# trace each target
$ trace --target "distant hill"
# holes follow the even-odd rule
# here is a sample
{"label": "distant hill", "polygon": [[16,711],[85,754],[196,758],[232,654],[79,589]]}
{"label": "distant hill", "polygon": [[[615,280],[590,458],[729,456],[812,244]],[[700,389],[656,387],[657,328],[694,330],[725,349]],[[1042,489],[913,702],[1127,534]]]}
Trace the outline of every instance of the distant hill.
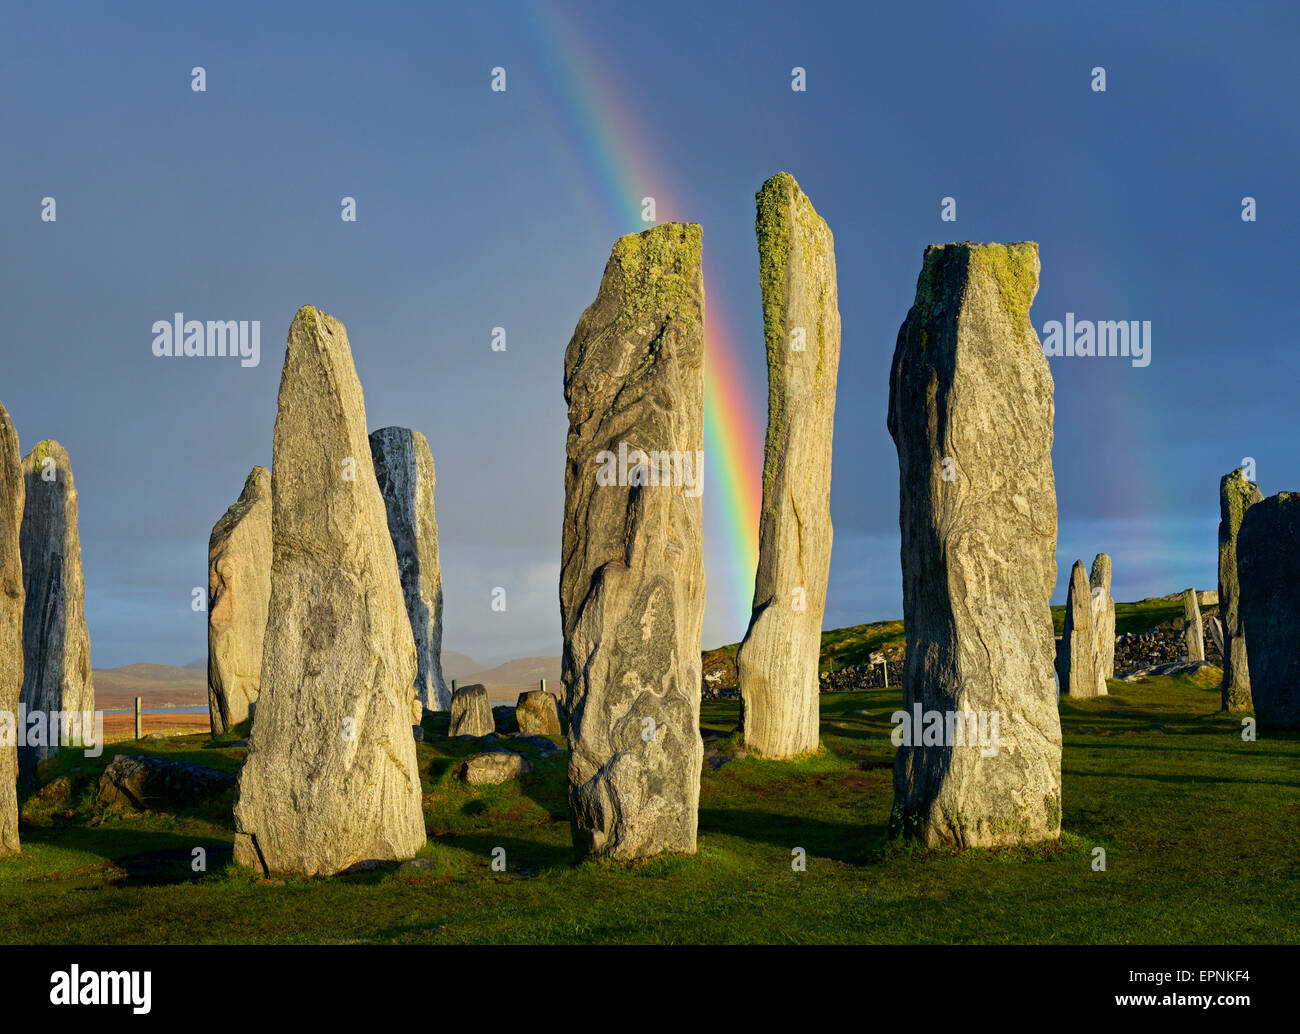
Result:
{"label": "distant hill", "polygon": [[110,709],[132,707],[136,695],[144,698],[145,705],[151,708],[170,706],[199,706],[208,704],[206,662],[202,671],[189,667],[138,663],[112,669],[94,669],[93,676],[97,709]]}

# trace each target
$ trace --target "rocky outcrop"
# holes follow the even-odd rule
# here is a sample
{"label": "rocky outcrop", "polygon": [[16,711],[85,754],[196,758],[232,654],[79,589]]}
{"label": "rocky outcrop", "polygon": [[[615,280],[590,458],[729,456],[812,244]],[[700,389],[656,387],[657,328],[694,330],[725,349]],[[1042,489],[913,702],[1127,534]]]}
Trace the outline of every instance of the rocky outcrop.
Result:
{"label": "rocky outcrop", "polygon": [[1057,674],[1061,692],[1071,697],[1092,698],[1107,694],[1105,677],[1102,672],[1097,630],[1094,625],[1099,615],[1094,609],[1089,578],[1081,561],[1076,561],[1072,568],[1067,597],[1063,634],[1057,656]]}
{"label": "rocky outcrop", "polygon": [[396,554],[406,609],[412,627],[417,657],[416,693],[425,710],[446,712],[450,709],[451,692],[445,682],[441,667],[442,621],[442,589],[434,499],[435,468],[428,444],[423,434],[398,427],[386,427],[370,434],[370,444],[376,477],[385,503],[388,525]]}
{"label": "rocky outcrop", "polygon": [[120,806],[136,810],[171,811],[192,806],[219,796],[236,784],[236,777],[206,766],[149,755],[122,755],[118,754],[100,776],[95,803],[106,806]]}
{"label": "rocky outcrop", "polygon": [[460,736],[484,737],[495,732],[495,721],[486,688],[481,683],[459,688],[455,691],[450,704],[450,718],[449,735],[453,737]]}
{"label": "rocky outcrop", "polygon": [[571,752],[568,773],[573,839],[577,853],[622,859],[695,850],[703,747],[699,731],[701,645],[704,598],[701,507],[704,333],[704,301],[701,265],[702,233],[698,224],[666,224],[616,241],[596,298],[580,319],[565,356],[565,397],[569,407],[560,598],[564,643],[562,667]]}
{"label": "rocky outcrop", "polygon": [[526,735],[558,736],[562,735],[556,698],[546,690],[539,689],[519,694],[515,711],[515,715],[519,731]]}
{"label": "rocky outcrop", "polygon": [[1113,677],[1115,672],[1116,605],[1111,593],[1112,571],[1111,559],[1108,554],[1100,553],[1095,556],[1089,580],[1092,598],[1092,622],[1096,644],[1098,673],[1101,679],[1101,691],[1105,693],[1105,679]]}
{"label": "rocky outcrop", "polygon": [[529,760],[518,754],[508,750],[497,748],[474,755],[461,766],[460,777],[463,781],[472,786],[497,785],[517,779],[533,771],[533,765]]}
{"label": "rocky outcrop", "polygon": [[235,808],[235,861],[270,872],[332,875],[360,862],[410,859],[425,842],[420,783],[410,726],[417,663],[383,502],[371,464],[363,398],[343,324],[311,307],[302,308],[290,329],[279,393],[272,472],[272,577],[260,694]]}
{"label": "rocky outcrop", "polygon": [[918,734],[896,751],[892,830],[931,845],[987,846],[1057,839],[1061,810],[1061,737],[1053,663],[1053,632],[1049,603],[1056,579],[1056,502],[1052,467],[1053,387],[1047,361],[1028,316],[1039,278],[1036,244],[982,245],[966,243],[927,248],[914,304],[899,332],[892,365],[888,425],[899,455],[901,551],[907,648],[902,694],[905,713],[981,713],[998,717],[1001,748],[988,756],[978,745],[926,745]]}
{"label": "rocky outcrop", "polygon": [[1237,545],[1237,567],[1239,582],[1239,618],[1245,630],[1250,682],[1255,715],[1261,726],[1291,729],[1300,728],[1300,493],[1283,492],[1254,504],[1246,512],[1240,528]]}
{"label": "rocky outcrop", "polygon": [[1194,589],[1188,589],[1183,592],[1185,659],[1191,662],[1204,661],[1204,630],[1200,613],[1197,594]]}
{"label": "rocky outcrop", "polygon": [[25,596],[20,541],[25,495],[25,484],[18,436],[5,408],[0,404],[0,858],[20,852],[19,821],[16,788],[18,775],[17,718],[23,681],[24,650],[22,633]]}
{"label": "rocky outcrop", "polygon": [[751,621],[737,656],[744,747],[764,758],[790,758],[815,751],[819,744],[819,654],[832,542],[832,526],[829,509],[833,428],[840,336],[833,234],[791,175],[782,172],[767,181],[757,195],[757,232],[768,372],[768,423],[765,447],[758,564]]}
{"label": "rocky outcrop", "polygon": [[1220,479],[1220,508],[1221,518],[1218,528],[1218,600],[1223,626],[1223,679],[1221,689],[1222,708],[1231,712],[1247,711],[1253,707],[1245,631],[1239,612],[1240,590],[1237,568],[1237,544],[1240,528],[1247,510],[1264,498],[1257,486],[1246,478],[1244,469],[1237,468]]}
{"label": "rocky outcrop", "polygon": [[239,498],[213,527],[209,542],[208,656],[208,687],[211,734],[221,735],[247,720],[259,693],[263,647],[271,589],[272,540],[271,535],[271,478],[268,469],[257,465],[249,475]]}
{"label": "rocky outcrop", "polygon": [[[94,695],[89,636],[84,613],[84,584],[78,526],[78,497],[67,451],[56,441],[41,441],[22,461],[26,497],[20,538],[25,598],[23,622],[24,677],[21,698],[30,716],[34,711],[44,714],[53,740],[53,713],[83,715],[94,712]],[[35,777],[36,763],[57,753],[57,745],[19,747],[20,776],[29,782]],[[68,724],[60,719],[57,726],[66,732]],[[79,728],[84,720],[78,719],[73,728]]]}

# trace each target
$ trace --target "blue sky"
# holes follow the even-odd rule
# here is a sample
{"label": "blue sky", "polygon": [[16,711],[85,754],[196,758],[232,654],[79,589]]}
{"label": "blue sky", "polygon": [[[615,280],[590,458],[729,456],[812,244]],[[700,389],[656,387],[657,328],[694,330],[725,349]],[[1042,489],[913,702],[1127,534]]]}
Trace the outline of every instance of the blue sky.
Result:
{"label": "blue sky", "polygon": [[[0,11],[0,236],[5,242],[0,392],[25,449],[50,436],[69,448],[79,489],[88,614],[95,666],[195,660],[206,652],[205,615],[190,610],[191,588],[206,584],[206,538],[254,463],[269,464],[283,337],[298,305],[313,303],[346,322],[372,428],[398,423],[425,432],[434,452],[446,602],[446,646],[486,661],[559,651],[557,587],[565,426],[561,359],[578,317],[594,296],[612,240],[608,214],[590,194],[581,141],[564,137],[565,98],[539,24],[551,17],[542,5],[108,5],[55,3]],[[955,240],[1038,240],[1044,272],[1031,319],[1150,319],[1154,360],[1144,369],[1118,359],[1054,359],[1061,599],[1072,559],[1110,551],[1121,600],[1214,584],[1218,477],[1250,455],[1264,494],[1300,487],[1296,344],[1297,12],[1277,6],[1091,4],[1070,13],[1031,3],[875,11],[856,5],[659,3],[646,10],[605,3],[563,5],[627,124],[673,185],[644,182],[676,205],[658,216],[702,221],[712,290],[744,341],[751,395],[765,398],[752,194],[777,169],[792,171],[835,232],[843,332],[832,500],[836,536],[826,627],[901,615],[896,456],[885,426],[889,362],[927,243]],[[261,320],[262,364],[154,358],[151,325],[179,310],[191,318]],[[743,631],[721,593],[706,615],[705,646],[737,639]],[[706,568],[719,583],[726,546],[717,517],[706,525]],[[494,65],[508,69],[507,93],[488,90]],[[489,350],[491,327],[507,327],[507,352]],[[789,90],[792,66],[807,68],[807,93]],[[358,222],[340,221],[341,197],[357,198]],[[957,223],[939,221],[942,197],[957,198]],[[492,587],[508,588],[506,613],[491,611]],[[1257,198],[1257,222],[1240,220],[1242,197]],[[206,68],[207,92],[189,89],[193,66]],[[1092,67],[1106,67],[1107,92],[1090,89]],[[44,196],[56,198],[57,222],[40,220]]]}

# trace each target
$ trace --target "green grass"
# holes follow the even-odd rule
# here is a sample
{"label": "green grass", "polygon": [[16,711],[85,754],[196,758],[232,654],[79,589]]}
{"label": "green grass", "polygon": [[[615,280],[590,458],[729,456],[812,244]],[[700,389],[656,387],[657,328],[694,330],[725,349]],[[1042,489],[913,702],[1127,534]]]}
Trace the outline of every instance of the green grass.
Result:
{"label": "green grass", "polygon": [[[901,704],[895,688],[822,696],[822,752],[796,764],[738,759],[702,773],[699,853],[630,864],[572,863],[563,755],[543,761],[518,785],[474,790],[456,780],[457,762],[475,748],[436,737],[418,747],[432,868],[375,871],[325,879],[261,880],[230,865],[232,793],[202,809],[172,815],[107,812],[93,806],[93,783],[117,747],[95,762],[66,753],[50,765],[47,777],[79,768],[70,800],[44,809],[25,805],[24,856],[0,863],[0,942],[121,943],[260,942],[323,943],[604,942],[1297,942],[1300,932],[1300,739],[1292,733],[1243,743],[1239,718],[1220,714],[1215,673],[1111,685],[1111,697],[1064,704],[1064,834],[1059,845],[1021,850],[926,853],[885,837],[892,796],[890,714]],[[151,752],[234,770],[242,751],[194,735],[144,748]],[[735,702],[705,703],[702,724],[707,731],[730,733],[736,722]],[[190,869],[194,847],[207,848],[207,873]],[[495,847],[506,848],[507,872],[491,871]],[[806,850],[807,871],[791,871],[791,851]],[[1106,872],[1091,870],[1094,847],[1107,851]],[[735,753],[734,738],[706,741],[724,755]]]}

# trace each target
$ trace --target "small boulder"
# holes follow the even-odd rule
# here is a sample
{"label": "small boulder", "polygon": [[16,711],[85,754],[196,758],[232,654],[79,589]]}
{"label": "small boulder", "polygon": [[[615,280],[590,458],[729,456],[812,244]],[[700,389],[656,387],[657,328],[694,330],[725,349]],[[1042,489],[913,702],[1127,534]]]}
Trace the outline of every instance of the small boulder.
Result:
{"label": "small boulder", "polygon": [[466,735],[480,737],[485,736],[495,731],[495,724],[486,688],[481,683],[457,689],[451,700],[449,736],[453,737]]}
{"label": "small boulder", "polygon": [[165,811],[193,805],[218,796],[236,784],[236,778],[228,773],[192,763],[171,760],[151,755],[117,755],[101,775],[95,802],[102,805],[119,805],[139,810]]}
{"label": "small boulder", "polygon": [[562,735],[556,699],[550,692],[539,689],[520,694],[515,710],[519,731],[526,735],[557,736]]}
{"label": "small boulder", "polygon": [[533,772],[533,766],[527,759],[516,753],[502,749],[494,749],[474,755],[462,766],[460,778],[471,786],[498,785]]}

